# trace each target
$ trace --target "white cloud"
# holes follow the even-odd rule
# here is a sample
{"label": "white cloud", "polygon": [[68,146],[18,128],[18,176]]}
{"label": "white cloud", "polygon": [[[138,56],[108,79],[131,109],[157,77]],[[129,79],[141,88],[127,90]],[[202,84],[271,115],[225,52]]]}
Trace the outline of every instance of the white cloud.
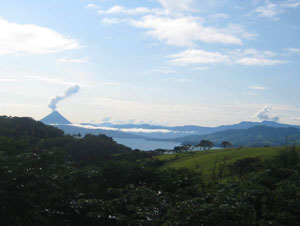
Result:
{"label": "white cloud", "polygon": [[112,18],[104,17],[101,22],[104,24],[115,24],[120,23],[124,20],[122,20],[118,18]]}
{"label": "white cloud", "polygon": [[266,90],[266,87],[257,85],[253,85],[255,86],[251,86],[248,88],[255,90]]}
{"label": "white cloud", "polygon": [[56,79],[48,77],[38,76],[31,76],[27,75],[29,76],[14,77],[16,76],[12,77],[11,76],[8,78],[0,78],[0,81],[3,82],[17,82],[34,81],[38,81],[55,84],[60,85],[66,85],[70,86],[76,84],[72,82],[63,81],[65,80]]}
{"label": "white cloud", "polygon": [[229,62],[229,58],[225,55],[219,52],[210,52],[198,49],[197,50],[193,49],[190,49],[177,54],[172,55],[169,57],[173,59],[169,62],[171,62],[178,65],[198,64],[205,64],[220,63]]}
{"label": "white cloud", "polygon": [[71,50],[80,48],[78,41],[68,38],[57,32],[48,28],[35,25],[31,24],[20,24],[12,23],[0,18],[0,55],[13,54],[27,53],[34,54],[43,54],[68,50]]}
{"label": "white cloud", "polygon": [[260,119],[258,120],[269,121],[279,121],[279,117],[274,114],[270,113],[272,112],[272,106],[265,106],[265,107],[261,109],[256,113],[254,117]]}
{"label": "white cloud", "polygon": [[233,60],[233,63],[235,63],[247,66],[270,66],[287,63],[287,61],[275,59],[271,59],[277,56],[277,54],[271,51],[262,51],[254,49],[246,49],[244,50],[235,50],[230,52],[230,54]]}
{"label": "white cloud", "polygon": [[196,41],[200,41],[208,43],[212,43],[233,44],[242,45],[242,40],[236,35],[231,34],[230,31],[223,30],[212,27],[204,27],[201,23],[202,19],[198,17],[189,17],[191,16],[183,17],[163,17],[151,15],[143,16],[141,20],[131,20],[130,24],[135,27],[142,28],[148,30],[147,33],[156,39],[163,41],[170,45],[183,46],[194,46]]}
{"label": "white cloud", "polygon": [[166,9],[154,8],[141,7],[133,8],[127,8],[123,6],[117,5],[105,10],[98,10],[98,14],[101,15],[105,15],[110,16],[115,15],[113,16],[124,14],[130,16],[135,16],[148,14],[155,15],[168,15],[173,14],[170,10]]}
{"label": "white cloud", "polygon": [[208,19],[210,22],[215,22],[223,20],[229,19],[229,15],[228,14],[224,14],[218,13],[220,14],[214,14],[209,16]]}
{"label": "white cloud", "polygon": [[87,8],[93,8],[95,9],[100,8],[96,5],[94,4],[88,4],[84,7]]}
{"label": "white cloud", "polygon": [[11,78],[0,78],[0,82],[4,82],[11,83],[20,82],[20,80],[19,79]]}
{"label": "white cloud", "polygon": [[300,1],[296,0],[289,0],[281,4],[282,7],[291,8],[296,8],[300,6]]}
{"label": "white cloud", "polygon": [[176,73],[176,71],[174,69],[167,67],[164,66],[156,69],[153,69],[145,73],[156,73],[165,74],[169,74]]}
{"label": "white cloud", "polygon": [[147,14],[153,12],[157,9],[149,9],[145,7],[139,7],[131,9],[118,5],[116,5],[106,10],[99,10],[98,13],[100,15],[105,15],[122,14],[132,15]]}
{"label": "white cloud", "polygon": [[49,78],[50,77],[34,76],[25,76],[23,77],[27,80],[40,81],[50,83],[61,85],[66,85],[70,86],[76,84],[73,82],[69,82],[57,79]]}
{"label": "white cloud", "polygon": [[180,0],[176,1],[172,0],[158,0],[161,5],[166,8],[171,10],[175,10],[182,11],[191,10],[191,5],[193,2],[193,0]]}
{"label": "white cloud", "polygon": [[296,48],[287,48],[286,50],[291,53],[295,54],[299,54],[300,56],[300,49]]}
{"label": "white cloud", "polygon": [[279,60],[267,59],[263,58],[249,57],[245,57],[238,60],[237,61],[238,64],[249,66],[271,66],[281,64],[287,63],[287,61]]}
{"label": "white cloud", "polygon": [[248,40],[252,39],[258,35],[254,33],[251,33],[245,30],[242,26],[235,24],[230,24],[230,25],[222,29],[220,29],[220,31],[234,35],[238,37],[240,37]]}
{"label": "white cloud", "polygon": [[255,97],[260,96],[258,93],[250,92],[248,92],[246,93],[252,96],[257,96]]}
{"label": "white cloud", "polygon": [[106,86],[119,86],[122,84],[115,82],[102,82],[100,83]]}
{"label": "white cloud", "polygon": [[239,64],[249,66],[270,66],[279,64],[288,63],[286,61],[275,59],[269,59],[274,56],[275,58],[276,54],[270,51],[262,51],[251,49],[239,50],[239,49],[225,53],[218,52],[214,52],[206,51],[198,49],[191,49],[169,56],[171,58],[170,62],[182,66],[192,64],[212,64],[220,63]]}
{"label": "white cloud", "polygon": [[268,0],[266,0],[264,5],[262,5],[256,8],[254,12],[254,13],[258,14],[259,17],[264,17],[275,20],[279,20],[279,15],[285,13],[287,9],[292,8],[296,8],[300,6],[300,2],[297,0],[291,0],[285,1],[282,3],[277,3],[271,2]]}
{"label": "white cloud", "polygon": [[292,117],[291,119],[295,121],[300,121],[300,117]]}
{"label": "white cloud", "polygon": [[269,2],[268,3],[264,5],[257,8],[256,8],[255,12],[261,17],[274,18],[272,19],[278,20],[279,18],[277,16],[282,13],[282,9],[278,8],[278,6],[276,4]]}
{"label": "white cloud", "polygon": [[261,57],[275,57],[277,54],[271,51],[261,51],[254,49],[245,49],[242,53],[242,55],[248,56]]}
{"label": "white cloud", "polygon": [[[181,46],[192,46],[196,45],[196,42],[200,41],[208,43],[216,43],[242,45],[242,39],[251,39],[257,35],[246,31],[241,25],[231,24],[226,27],[220,28],[204,25],[204,19],[196,16],[186,16],[183,14],[174,12],[168,9],[150,8],[143,7],[133,8],[128,8],[118,5],[116,5],[106,10],[99,10],[97,14],[105,16],[115,16],[114,18],[108,17],[103,17],[102,22],[106,24],[114,24],[122,22],[127,22],[132,26],[146,30],[147,34],[158,40],[163,41],[170,45]],[[218,19],[223,18],[223,19],[229,16],[225,14],[214,14],[213,18]],[[119,18],[120,14],[124,14],[128,16],[140,16],[136,19],[131,18]],[[178,4],[173,1],[172,0],[172,4]],[[165,1],[168,2],[171,4],[171,1]]]}
{"label": "white cloud", "polygon": [[271,51],[263,51],[251,48],[247,48],[249,49],[243,49],[245,50],[240,49],[236,49],[229,52],[228,54],[231,55],[232,58],[238,59],[246,57],[257,58],[263,58],[261,59],[276,57],[277,55],[277,54]]}
{"label": "white cloud", "polygon": [[209,67],[196,67],[191,69],[196,71],[198,70],[199,71],[205,71],[209,69]]}
{"label": "white cloud", "polygon": [[73,63],[80,64],[87,63],[89,59],[90,58],[86,57],[84,58],[60,58],[58,61],[61,63]]}
{"label": "white cloud", "polygon": [[164,80],[167,82],[173,82],[181,84],[193,82],[192,81],[191,79],[183,78],[179,78],[171,77]]}

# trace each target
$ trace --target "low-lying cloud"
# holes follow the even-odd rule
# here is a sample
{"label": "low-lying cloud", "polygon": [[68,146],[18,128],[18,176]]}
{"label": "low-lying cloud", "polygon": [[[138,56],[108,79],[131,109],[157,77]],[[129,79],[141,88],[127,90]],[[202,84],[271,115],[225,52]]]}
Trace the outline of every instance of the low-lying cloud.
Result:
{"label": "low-lying cloud", "polygon": [[90,125],[74,124],[70,125],[72,126],[79,127],[89,129],[94,129],[94,130],[98,129],[105,130],[116,131],[132,133],[182,133],[191,134],[194,132],[192,131],[187,131],[181,132],[183,131],[177,131],[166,129],[148,129],[140,128],[139,129],[138,124],[136,128],[123,128],[107,127]]}

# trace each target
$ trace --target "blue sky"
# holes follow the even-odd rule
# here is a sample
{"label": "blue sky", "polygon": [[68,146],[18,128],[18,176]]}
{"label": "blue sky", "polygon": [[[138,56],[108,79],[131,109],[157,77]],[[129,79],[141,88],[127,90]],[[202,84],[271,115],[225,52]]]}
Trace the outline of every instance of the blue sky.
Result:
{"label": "blue sky", "polygon": [[[300,69],[300,0],[255,0],[235,1],[213,0],[209,1],[195,0],[118,0],[54,0],[50,1],[26,0],[0,1],[0,114],[5,115],[30,116],[38,120],[52,111],[48,106],[52,99],[59,100],[56,109],[73,122],[96,122],[109,121],[119,123],[150,123],[168,125],[177,125],[192,124],[210,126],[235,123],[245,120],[257,121],[264,120],[275,120],[283,123],[300,124]],[[68,89],[80,86],[73,95],[62,98]]]}

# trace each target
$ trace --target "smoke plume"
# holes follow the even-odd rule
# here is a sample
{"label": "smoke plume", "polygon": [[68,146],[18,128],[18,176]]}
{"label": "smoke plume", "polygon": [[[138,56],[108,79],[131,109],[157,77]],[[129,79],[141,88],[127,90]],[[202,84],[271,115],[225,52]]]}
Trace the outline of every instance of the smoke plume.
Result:
{"label": "smoke plume", "polygon": [[57,106],[57,105],[60,101],[65,99],[73,95],[74,94],[75,94],[80,90],[80,86],[78,85],[74,85],[76,86],[73,86],[69,88],[65,91],[64,95],[60,96],[56,96],[56,97],[51,99],[49,104],[48,107],[54,111],[56,110]]}

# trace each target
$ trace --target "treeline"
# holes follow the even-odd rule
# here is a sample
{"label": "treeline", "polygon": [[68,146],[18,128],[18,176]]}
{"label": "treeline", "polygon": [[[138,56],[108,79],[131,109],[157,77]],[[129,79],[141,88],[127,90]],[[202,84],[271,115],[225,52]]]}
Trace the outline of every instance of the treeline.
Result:
{"label": "treeline", "polygon": [[112,139],[102,135],[98,136],[88,135],[82,138],[65,135],[59,130],[28,119],[1,117],[0,131],[9,131],[1,133],[0,140],[0,225],[11,226],[53,225],[60,226],[96,226],[100,225],[121,226],[125,225],[174,226],[222,225],[226,226],[261,225],[300,225],[300,168],[298,152],[294,147],[284,150],[271,161],[265,162],[252,159],[239,160],[231,165],[231,175],[225,177],[215,176],[204,178],[199,173],[186,169],[179,170],[164,168],[165,162],[153,157],[161,152],[143,152],[130,149],[116,143]]}
{"label": "treeline", "polygon": [[[167,152],[172,153],[181,153],[190,151],[201,150],[211,150],[209,149],[213,148],[214,144],[212,141],[208,140],[201,140],[200,143],[196,144],[197,145],[187,144],[182,144],[184,145],[174,147],[174,149]],[[220,145],[216,145],[219,146],[220,146],[225,149],[226,148],[230,147],[233,145],[228,141],[222,141]]]}

